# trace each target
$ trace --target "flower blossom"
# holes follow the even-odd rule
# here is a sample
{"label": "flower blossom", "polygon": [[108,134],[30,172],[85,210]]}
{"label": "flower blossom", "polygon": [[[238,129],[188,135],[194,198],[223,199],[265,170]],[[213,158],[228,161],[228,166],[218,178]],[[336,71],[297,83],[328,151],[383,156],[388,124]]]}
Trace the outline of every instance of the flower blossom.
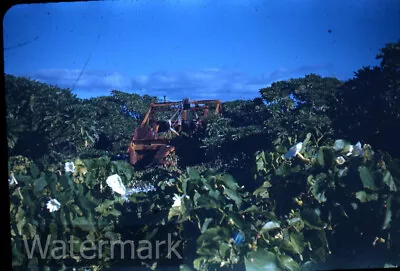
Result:
{"label": "flower blossom", "polygon": [[345,160],[343,156],[340,156],[336,158],[336,162],[339,166],[340,165],[344,164],[346,160]]}
{"label": "flower blossom", "polygon": [[66,162],[65,165],[65,172],[72,172],[72,174],[75,170],[75,166],[73,162]]}
{"label": "flower blossom", "polygon": [[58,211],[60,209],[61,205],[61,203],[56,199],[52,199],[47,202],[47,210],[48,208],[50,212]]}
{"label": "flower blossom", "polygon": [[175,195],[173,198],[174,202],[172,206],[173,207],[180,207],[182,204],[182,199],[185,197],[189,199],[190,197],[186,195],[178,196],[177,194],[173,194]]}
{"label": "flower blossom", "polygon": [[8,179],[9,185],[19,184],[18,183],[16,179],[12,173],[11,175]]}
{"label": "flower blossom", "polygon": [[149,184],[144,184],[133,186],[135,187],[126,188],[122,181],[121,177],[117,174],[116,174],[109,176],[106,181],[107,185],[113,190],[113,192],[117,193],[121,195],[124,200],[128,201],[127,195],[128,196],[129,196],[135,193],[139,193],[142,192],[146,193],[150,191],[155,191],[156,189],[153,185]]}
{"label": "flower blossom", "polygon": [[300,151],[302,148],[303,143],[301,142],[298,143],[290,148],[286,153],[284,156],[285,159],[290,159],[298,155]]}

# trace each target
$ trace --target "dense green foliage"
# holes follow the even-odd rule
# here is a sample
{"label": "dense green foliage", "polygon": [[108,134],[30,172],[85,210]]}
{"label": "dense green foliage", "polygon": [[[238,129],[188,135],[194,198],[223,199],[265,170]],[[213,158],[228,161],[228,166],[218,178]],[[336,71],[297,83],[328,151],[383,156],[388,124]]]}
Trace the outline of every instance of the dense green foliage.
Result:
{"label": "dense green foliage", "polygon": [[111,96],[106,96],[85,100],[79,99],[67,89],[61,89],[41,83],[23,78],[6,75],[7,131],[8,146],[10,155],[22,155],[36,159],[50,156],[50,161],[56,161],[60,155],[64,157],[80,155],[84,157],[91,157],[106,154],[113,154],[125,152],[127,144],[132,136],[134,128],[139,124],[149,105],[156,97],[142,96],[135,94],[129,94],[114,90]]}
{"label": "dense green foliage", "polygon": [[[400,171],[399,148],[396,143],[400,114],[400,42],[386,45],[377,57],[382,61],[378,67],[365,67],[356,72],[354,77],[346,82],[313,74],[300,78],[276,82],[260,91],[261,97],[246,101],[240,100],[223,103],[223,116],[213,116],[195,136],[184,135],[174,139],[179,159],[178,165],[171,167],[155,167],[144,170],[136,170],[125,161],[116,159],[116,154],[126,154],[127,145],[154,97],[126,93],[114,90],[111,95],[83,100],[78,98],[69,90],[6,74],[7,127],[9,182],[13,264],[15,268],[26,266],[90,266],[95,270],[123,263],[110,257],[110,246],[104,246],[104,257],[87,262],[76,256],[42,259],[36,250],[32,259],[27,258],[24,241],[33,244],[38,237],[44,244],[48,235],[50,240],[77,240],[76,245],[65,249],[76,251],[82,242],[96,243],[100,240],[165,239],[164,233],[169,232],[185,241],[182,270],[218,270],[235,266],[248,270],[305,270],[314,264],[327,261],[331,254],[351,257],[350,252],[361,254],[371,248],[397,259],[400,254]],[[136,265],[145,265],[154,270],[164,265],[154,259],[127,262]],[[117,174],[129,193],[123,192],[110,182]],[[290,148],[302,141],[301,148],[289,158]]]}
{"label": "dense green foliage", "polygon": [[23,78],[18,78],[11,76],[6,76],[5,81],[7,112],[7,128],[8,148],[16,153],[28,156],[34,158],[38,158],[50,152],[50,149],[57,152],[61,152],[71,148],[71,144],[78,144],[80,137],[80,129],[87,129],[86,124],[77,113],[79,109],[80,101],[68,90],[63,90]]}
{"label": "dense green foliage", "polygon": [[380,66],[374,67],[365,67],[357,71],[354,78],[346,82],[340,91],[338,108],[336,113],[337,115],[336,128],[344,135],[353,140],[362,140],[380,148],[395,153],[399,153],[400,147],[394,143],[400,136],[399,124],[400,118],[400,42],[395,43],[390,43],[380,51],[382,52],[376,58],[381,60]]}
{"label": "dense green foliage", "polygon": [[[253,160],[257,165],[253,180],[259,187],[250,193],[246,186],[240,186],[230,174],[218,172],[201,167],[197,169],[189,167],[183,172],[154,171],[146,177],[123,161],[113,162],[108,157],[75,161],[74,172],[67,172],[61,169],[41,172],[33,162],[17,156],[9,161],[11,175],[19,182],[10,186],[14,266],[26,264],[22,236],[32,242],[37,235],[46,241],[46,235],[55,240],[77,240],[76,247],[70,249],[76,252],[83,241],[94,242],[101,240],[123,240],[124,231],[119,232],[126,220],[134,220],[140,227],[137,232],[151,232],[167,225],[180,236],[196,247],[197,258],[193,261],[193,268],[200,270],[217,270],[222,266],[240,264],[251,265],[250,261],[258,260],[276,266],[277,270],[297,270],[309,262],[324,262],[331,253],[341,253],[343,247],[359,244],[371,247],[377,245],[379,249],[391,249],[390,253],[399,253],[399,224],[397,218],[400,214],[400,162],[383,153],[375,153],[369,145],[364,145],[360,154],[354,153],[348,155],[350,144],[338,139],[333,146],[316,146],[309,135],[303,146],[302,152],[305,158],[310,158],[310,164],[298,159],[291,161],[284,159],[279,151],[257,152]],[[107,177],[117,173],[127,186],[137,185],[138,179],[145,179],[162,191],[145,194],[139,192],[128,197],[134,206],[141,206],[141,213],[131,213],[121,197],[113,196],[105,181]],[[58,211],[49,214],[45,209],[46,202],[55,196],[62,205]],[[39,260],[39,253],[28,264],[53,265],[52,259]],[[114,263],[110,257],[104,257],[100,262],[90,263],[98,266],[107,266]],[[294,143],[289,141],[277,142],[276,149],[284,150]],[[234,241],[238,233],[243,234],[243,241]],[[77,264],[80,258],[70,258],[71,264]],[[374,224],[370,223],[370,213],[374,214]],[[190,235],[184,235],[187,227],[191,228]],[[147,261],[147,265],[154,266],[157,262]],[[347,241],[335,242],[345,236]],[[362,231],[362,236],[353,234]]]}
{"label": "dense green foliage", "polygon": [[311,74],[299,79],[292,79],[285,81],[281,81],[274,83],[269,87],[260,90],[262,96],[265,101],[270,104],[267,110],[271,113],[272,117],[265,120],[265,125],[270,134],[284,138],[290,136],[296,136],[303,137],[310,131],[319,139],[330,137],[333,135],[332,123],[334,120],[336,108],[337,100],[336,96],[338,87],[342,85],[341,81],[335,78],[323,78],[315,74]]}

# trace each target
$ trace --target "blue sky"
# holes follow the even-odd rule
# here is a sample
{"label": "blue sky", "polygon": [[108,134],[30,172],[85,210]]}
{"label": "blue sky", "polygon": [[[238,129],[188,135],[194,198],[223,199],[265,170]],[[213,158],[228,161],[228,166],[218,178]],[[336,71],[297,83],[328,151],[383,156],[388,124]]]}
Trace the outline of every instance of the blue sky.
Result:
{"label": "blue sky", "polygon": [[69,88],[81,98],[107,95],[114,89],[132,93],[147,94],[161,97],[166,94],[168,100],[179,100],[186,96],[195,99],[218,98],[222,100],[249,99],[259,96],[259,89],[279,80],[298,77],[311,73],[347,79],[352,77],[355,70],[367,65],[377,65],[376,54],[387,42],[396,42],[400,37],[400,5],[397,0],[344,0],[340,1],[304,0],[190,0],[128,1],[118,1],[32,4],[14,6],[4,15],[3,26],[5,73],[24,76],[64,88]]}

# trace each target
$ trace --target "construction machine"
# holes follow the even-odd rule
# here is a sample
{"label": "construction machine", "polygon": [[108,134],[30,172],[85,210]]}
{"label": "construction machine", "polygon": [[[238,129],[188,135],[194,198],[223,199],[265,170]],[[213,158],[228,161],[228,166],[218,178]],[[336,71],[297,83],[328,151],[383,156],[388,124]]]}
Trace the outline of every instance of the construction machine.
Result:
{"label": "construction machine", "polygon": [[175,137],[179,137],[184,133],[187,135],[193,136],[199,128],[203,126],[207,118],[213,113],[218,115],[222,113],[222,105],[220,100],[195,100],[191,101],[188,97],[181,101],[171,102],[158,102],[150,104],[149,108],[144,117],[140,125],[135,129],[133,137],[129,144],[128,149],[130,164],[148,167],[154,165],[170,165],[176,163],[169,158],[175,151],[175,147],[172,141]]}

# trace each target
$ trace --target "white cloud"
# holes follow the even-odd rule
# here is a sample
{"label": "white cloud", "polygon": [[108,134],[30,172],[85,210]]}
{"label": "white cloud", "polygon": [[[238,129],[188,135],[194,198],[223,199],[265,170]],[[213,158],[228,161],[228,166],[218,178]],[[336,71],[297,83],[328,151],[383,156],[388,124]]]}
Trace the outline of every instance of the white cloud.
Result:
{"label": "white cloud", "polygon": [[236,71],[211,68],[189,71],[180,71],[174,72],[160,71],[149,74],[137,74],[129,77],[121,73],[115,72],[93,71],[87,71],[82,74],[78,82],[75,84],[81,71],[77,70],[59,69],[41,70],[29,76],[34,79],[64,88],[72,88],[74,84],[79,98],[80,93],[84,92],[86,98],[91,91],[93,96],[106,95],[112,90],[115,89],[128,92],[135,92],[142,95],[147,94],[153,96],[163,97],[164,95],[170,100],[179,100],[186,96],[192,99],[199,99],[218,98],[225,101],[235,99],[251,99],[259,96],[259,89],[267,87],[273,82],[279,80],[284,80],[293,77],[299,77],[312,72],[325,71],[332,71],[333,67],[330,65],[317,64],[315,65],[305,65],[294,69],[280,68],[257,77],[253,77],[245,73]]}
{"label": "white cloud", "polygon": [[130,86],[130,80],[125,76],[117,72],[88,71],[81,73],[81,70],[73,69],[44,69],[36,72],[28,76],[30,77],[49,84],[56,85],[62,88],[69,88],[73,90],[83,90],[87,91],[92,90],[102,90],[109,89],[110,91],[114,89],[122,89],[126,88]]}

